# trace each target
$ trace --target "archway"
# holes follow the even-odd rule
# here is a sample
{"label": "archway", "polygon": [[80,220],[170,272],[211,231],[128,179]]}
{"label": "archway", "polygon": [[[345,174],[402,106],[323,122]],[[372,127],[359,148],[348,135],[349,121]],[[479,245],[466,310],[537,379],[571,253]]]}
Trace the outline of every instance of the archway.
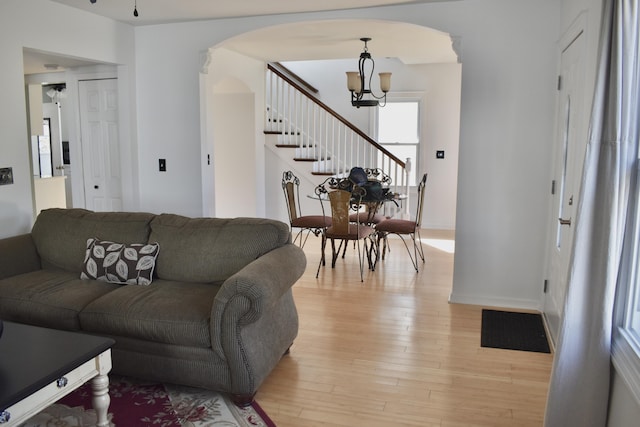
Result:
{"label": "archway", "polygon": [[[321,100],[349,119],[355,114],[367,114],[367,119],[353,118],[353,122],[363,122],[367,128],[370,119],[365,108],[357,113],[350,105],[339,105],[348,99],[344,74],[345,63],[356,62],[362,47],[359,37],[370,36],[373,40],[370,48],[377,61],[391,61],[397,80],[392,79],[392,91],[424,91],[428,106],[423,127],[426,133],[424,140],[431,144],[423,147],[421,169],[430,172],[430,183],[435,191],[429,196],[441,199],[431,205],[436,207],[428,213],[430,220],[424,221],[427,227],[450,229],[455,228],[455,211],[457,187],[457,164],[459,131],[461,66],[454,48],[454,40],[450,35],[425,27],[400,22],[373,20],[330,20],[287,24],[260,29],[231,38],[211,49],[207,66],[207,80],[213,82],[212,75],[234,76],[239,79],[256,94],[255,115],[256,136],[255,143],[255,192],[257,200],[256,215],[286,220],[286,214],[282,209],[282,196],[277,173],[271,173],[277,168],[265,166],[265,148],[262,124],[265,115],[262,99],[264,91],[264,64],[268,62],[314,62],[312,68],[320,69],[316,64],[322,63],[322,69],[316,73],[331,77],[322,90]],[[210,178],[203,172],[203,193],[205,214],[211,215],[211,211],[207,211],[207,191],[224,191],[219,187],[226,184],[206,182]],[[218,119],[207,112],[205,125],[211,135]],[[203,139],[203,157],[213,150],[210,140]],[[446,160],[436,158],[436,151],[446,151]],[[453,78],[454,84],[439,84],[445,78]],[[412,81],[423,85],[418,88],[410,86]],[[236,159],[245,158],[244,154],[236,153]],[[204,91],[201,96],[210,96]]]}

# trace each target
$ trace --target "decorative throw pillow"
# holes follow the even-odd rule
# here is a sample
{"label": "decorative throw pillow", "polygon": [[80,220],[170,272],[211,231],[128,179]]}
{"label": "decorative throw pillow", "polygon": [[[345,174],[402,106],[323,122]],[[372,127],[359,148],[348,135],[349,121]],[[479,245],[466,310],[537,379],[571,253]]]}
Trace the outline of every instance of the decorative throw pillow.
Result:
{"label": "decorative throw pillow", "polygon": [[149,285],[152,281],[156,260],[159,250],[159,243],[143,244],[125,244],[107,241],[101,241],[96,238],[87,239],[87,245],[83,271],[80,279],[90,279],[122,284]]}

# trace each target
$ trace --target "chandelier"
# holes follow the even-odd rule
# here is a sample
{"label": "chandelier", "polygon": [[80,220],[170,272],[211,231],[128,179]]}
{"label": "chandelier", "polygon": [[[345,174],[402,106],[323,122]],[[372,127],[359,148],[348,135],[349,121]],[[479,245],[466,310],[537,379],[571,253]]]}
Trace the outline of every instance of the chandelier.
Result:
{"label": "chandelier", "polygon": [[[359,71],[347,72],[347,83],[348,89],[351,93],[351,105],[358,108],[363,107],[372,107],[379,106],[384,107],[386,104],[386,95],[390,88],[391,72],[385,72],[379,73],[381,96],[375,95],[371,89],[371,82],[375,67],[375,63],[368,51],[367,44],[372,38],[360,38],[364,43],[364,49],[359,58]],[[370,67],[369,75],[366,71]],[[370,66],[366,64],[370,61]]]}

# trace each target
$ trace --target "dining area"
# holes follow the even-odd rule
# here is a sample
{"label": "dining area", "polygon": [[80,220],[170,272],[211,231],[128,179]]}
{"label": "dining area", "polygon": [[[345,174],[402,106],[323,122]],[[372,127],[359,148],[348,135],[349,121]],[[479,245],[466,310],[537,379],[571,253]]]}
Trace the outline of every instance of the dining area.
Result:
{"label": "dining area", "polygon": [[[389,254],[388,238],[396,237],[401,240],[416,272],[425,260],[420,234],[420,228],[423,211],[427,173],[423,174],[417,184],[417,197],[415,203],[415,210],[409,214],[409,198],[407,192],[403,193],[393,186],[391,177],[378,168],[352,167],[348,173],[330,176],[314,184],[313,190],[303,196],[316,202],[313,213],[301,211],[300,179],[291,170],[283,171],[282,184],[292,235],[292,241],[303,248],[311,234],[320,239],[320,253],[315,278],[319,278],[323,268],[335,268],[339,259],[344,258],[352,251],[357,258],[359,270],[360,281],[364,282],[366,269],[374,273],[377,267]],[[331,257],[327,258],[326,252],[330,249]]]}

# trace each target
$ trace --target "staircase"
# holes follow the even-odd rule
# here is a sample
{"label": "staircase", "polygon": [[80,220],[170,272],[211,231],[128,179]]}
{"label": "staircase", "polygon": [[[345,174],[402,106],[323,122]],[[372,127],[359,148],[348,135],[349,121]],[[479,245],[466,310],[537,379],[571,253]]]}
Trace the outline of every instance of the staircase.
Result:
{"label": "staircase", "polygon": [[407,176],[410,165],[399,159],[347,120],[320,101],[313,95],[314,89],[282,66],[271,62],[267,67],[266,78],[266,101],[265,134],[274,135],[276,148],[291,150],[293,160],[297,162],[307,162],[311,164],[310,173],[314,175],[334,175],[347,174],[352,167],[379,168],[392,178],[392,191],[407,194]]}

